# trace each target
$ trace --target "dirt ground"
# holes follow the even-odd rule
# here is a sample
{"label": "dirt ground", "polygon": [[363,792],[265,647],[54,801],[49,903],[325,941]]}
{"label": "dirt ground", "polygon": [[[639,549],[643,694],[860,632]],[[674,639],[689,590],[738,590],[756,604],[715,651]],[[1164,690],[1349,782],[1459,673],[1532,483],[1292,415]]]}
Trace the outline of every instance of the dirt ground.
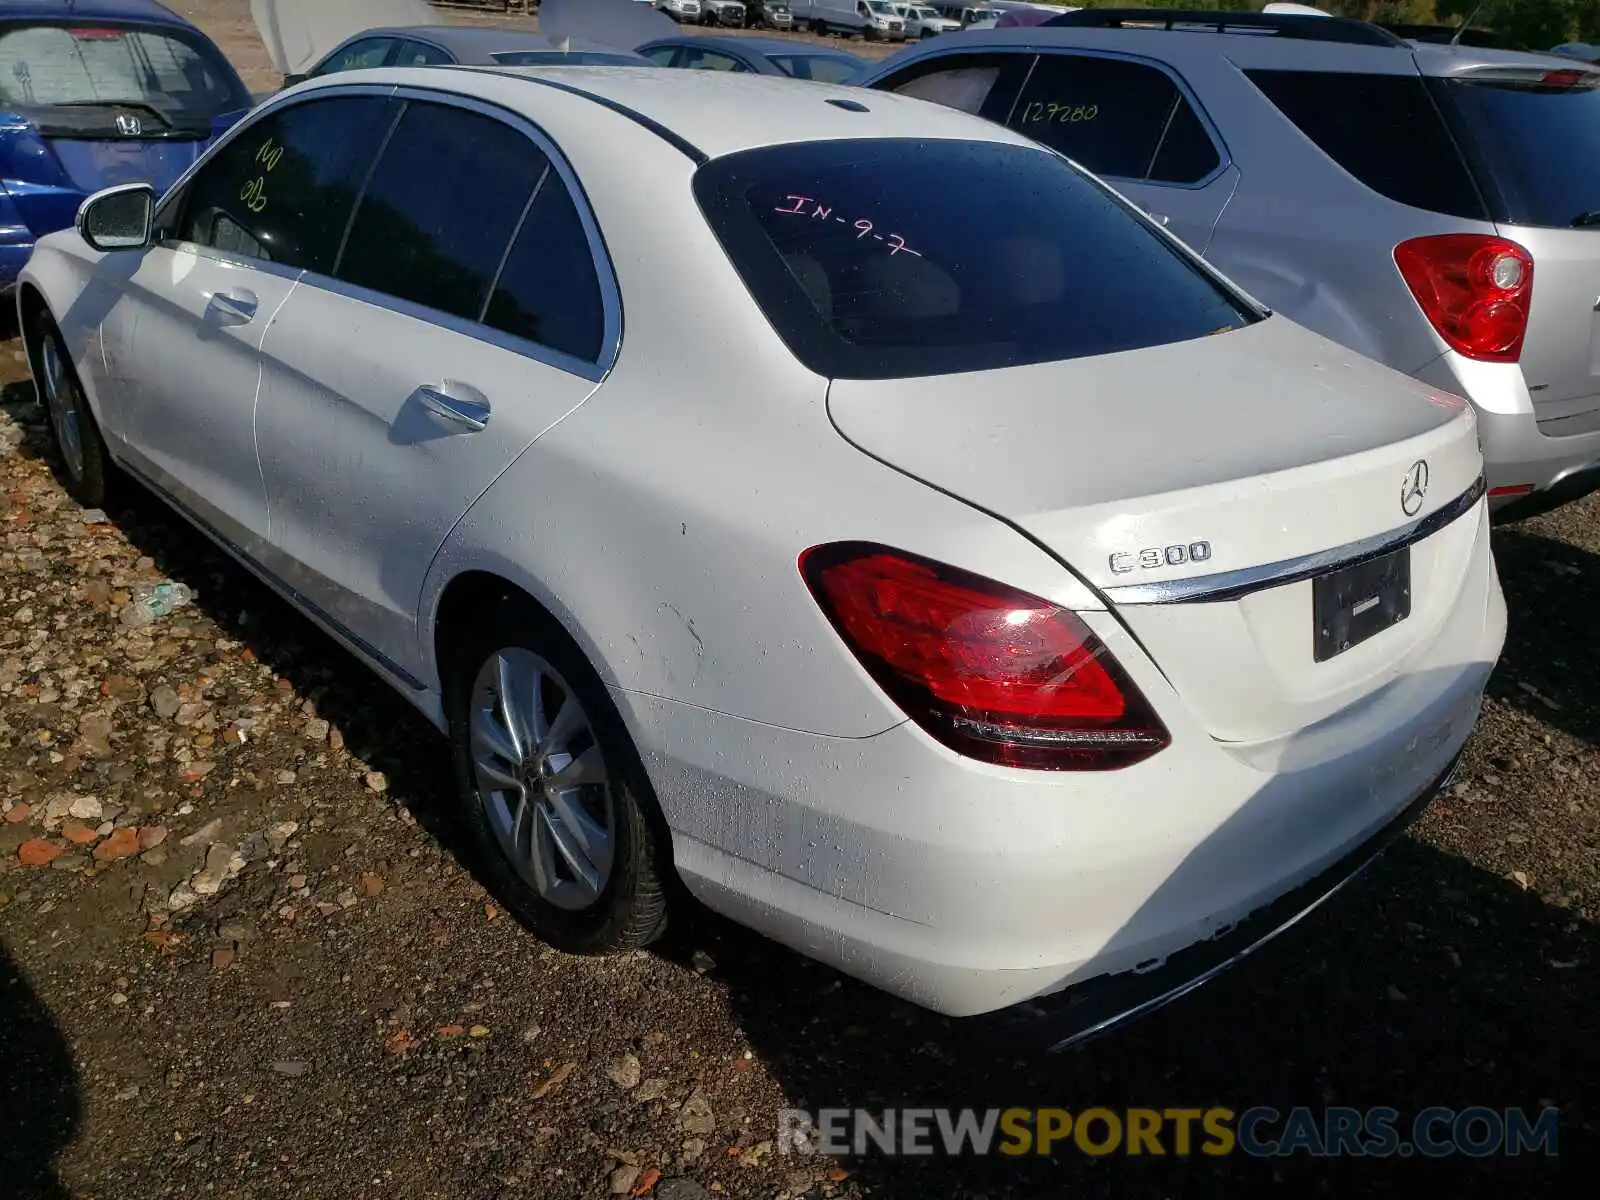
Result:
{"label": "dirt ground", "polygon": [[[1576,1194],[1572,1158],[1594,1148],[1600,1116],[1600,498],[1496,533],[1511,636],[1459,783],[1371,873],[1278,942],[1211,985],[1129,1030],[1053,1060],[994,1053],[954,1022],[903,1005],[704,913],[691,913],[658,949],[608,961],[566,958],[516,926],[478,885],[456,825],[443,745],[400,699],[155,501],[135,495],[108,514],[81,511],[56,483],[46,431],[14,339],[0,347],[0,991],[0,1196],[306,1198],[811,1197],[957,1198],[1237,1196],[1267,1185],[1296,1196],[1398,1195],[1426,1187],[1497,1197]],[[1388,1105],[1408,1114],[1430,1105],[1561,1108],[1560,1157],[1415,1160],[1096,1159],[1072,1152],[1047,1160],[807,1159],[774,1150],[776,1112],[790,1106],[1019,1106]],[[242,0],[178,3],[220,40],[258,88],[273,84]],[[194,603],[141,630],[117,616],[137,584],[171,578],[196,590]]]}

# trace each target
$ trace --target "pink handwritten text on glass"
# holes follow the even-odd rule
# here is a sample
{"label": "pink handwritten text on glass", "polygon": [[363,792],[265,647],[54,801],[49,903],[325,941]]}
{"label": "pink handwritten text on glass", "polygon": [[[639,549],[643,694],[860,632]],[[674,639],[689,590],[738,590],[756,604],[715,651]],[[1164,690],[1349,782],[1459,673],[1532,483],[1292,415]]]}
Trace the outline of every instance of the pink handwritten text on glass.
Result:
{"label": "pink handwritten text on glass", "polygon": [[835,215],[832,207],[826,206],[815,198],[801,195],[789,194],[785,196],[786,206],[775,206],[774,211],[788,215],[798,215],[813,220],[830,221],[856,230],[856,240],[863,240],[869,237],[885,244],[891,256],[901,253],[922,257],[921,253],[910,248],[903,236],[897,233],[882,234],[877,232],[874,222],[866,218],[861,218],[851,221],[842,216]]}

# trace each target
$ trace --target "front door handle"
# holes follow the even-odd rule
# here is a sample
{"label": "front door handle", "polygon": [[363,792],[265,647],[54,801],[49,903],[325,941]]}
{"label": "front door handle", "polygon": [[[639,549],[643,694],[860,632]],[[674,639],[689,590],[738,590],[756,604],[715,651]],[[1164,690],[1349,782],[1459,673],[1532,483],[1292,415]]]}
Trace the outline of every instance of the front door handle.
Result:
{"label": "front door handle", "polygon": [[1145,215],[1151,220],[1164,227],[1168,226],[1170,219],[1168,215],[1158,213],[1145,209]]}
{"label": "front door handle", "polygon": [[490,417],[490,406],[487,402],[468,399],[451,395],[437,387],[424,385],[418,388],[416,394],[424,407],[435,416],[445,421],[464,426],[471,431],[481,431],[486,427]]}
{"label": "front door handle", "polygon": [[235,292],[218,291],[212,295],[212,305],[221,312],[245,321],[251,320],[256,314],[258,307],[258,299],[255,294],[247,290],[242,290]]}

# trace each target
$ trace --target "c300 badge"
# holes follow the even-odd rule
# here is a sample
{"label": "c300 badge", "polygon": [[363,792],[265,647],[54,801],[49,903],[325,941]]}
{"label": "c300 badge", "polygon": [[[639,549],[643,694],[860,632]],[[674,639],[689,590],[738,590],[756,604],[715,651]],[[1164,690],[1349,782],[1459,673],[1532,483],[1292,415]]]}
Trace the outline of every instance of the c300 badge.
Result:
{"label": "c300 badge", "polygon": [[1198,540],[1193,542],[1146,548],[1136,551],[1112,553],[1109,557],[1109,567],[1114,574],[1125,574],[1135,571],[1180,566],[1190,563],[1206,562],[1212,558],[1211,544],[1205,540]]}

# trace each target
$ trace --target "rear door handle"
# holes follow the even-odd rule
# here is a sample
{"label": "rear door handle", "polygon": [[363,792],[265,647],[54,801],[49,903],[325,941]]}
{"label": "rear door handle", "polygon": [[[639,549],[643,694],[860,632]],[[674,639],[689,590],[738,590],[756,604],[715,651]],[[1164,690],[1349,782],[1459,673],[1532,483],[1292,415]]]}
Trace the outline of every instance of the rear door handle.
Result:
{"label": "rear door handle", "polygon": [[431,413],[442,420],[463,426],[472,431],[480,431],[487,427],[490,417],[490,406],[488,402],[454,396],[437,387],[426,385],[418,388],[416,394],[423,406]]}
{"label": "rear door handle", "polygon": [[241,290],[236,292],[227,292],[219,291],[213,294],[211,302],[219,311],[248,322],[256,315],[258,307],[258,298],[254,293],[247,290]]}

